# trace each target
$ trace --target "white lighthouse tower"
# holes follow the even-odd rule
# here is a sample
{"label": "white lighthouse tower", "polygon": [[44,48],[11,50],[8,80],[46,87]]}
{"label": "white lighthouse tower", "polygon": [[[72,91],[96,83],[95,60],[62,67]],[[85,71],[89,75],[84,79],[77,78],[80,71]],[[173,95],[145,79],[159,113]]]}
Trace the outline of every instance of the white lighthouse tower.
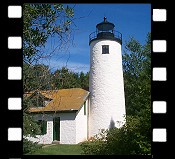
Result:
{"label": "white lighthouse tower", "polygon": [[90,34],[89,38],[90,52],[90,77],[89,81],[90,99],[90,119],[89,123],[90,129],[89,136],[93,136],[97,134],[102,130],[108,129],[114,127],[121,127],[125,121],[124,117],[126,113],[125,108],[124,82],[123,80],[122,59],[121,47],[122,43],[122,34],[118,32],[114,31],[114,24],[107,21],[106,17],[104,17],[104,21],[96,25],[96,31]]}

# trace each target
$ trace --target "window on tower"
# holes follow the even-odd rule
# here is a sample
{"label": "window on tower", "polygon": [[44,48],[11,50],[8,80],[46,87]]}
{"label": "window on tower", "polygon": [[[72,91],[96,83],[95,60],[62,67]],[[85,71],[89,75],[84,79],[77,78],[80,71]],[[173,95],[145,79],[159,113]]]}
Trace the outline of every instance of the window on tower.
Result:
{"label": "window on tower", "polygon": [[102,54],[109,54],[109,45],[102,45]]}

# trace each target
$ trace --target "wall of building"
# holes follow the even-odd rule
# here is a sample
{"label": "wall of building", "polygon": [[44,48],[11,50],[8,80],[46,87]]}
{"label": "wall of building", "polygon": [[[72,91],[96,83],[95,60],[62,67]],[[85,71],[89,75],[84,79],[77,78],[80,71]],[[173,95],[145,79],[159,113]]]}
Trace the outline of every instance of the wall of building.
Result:
{"label": "wall of building", "polygon": [[75,117],[76,113],[74,112],[70,113],[66,113],[50,114],[38,114],[34,115],[34,119],[37,120],[41,120],[43,119],[47,121],[47,133],[44,135],[36,135],[37,138],[29,137],[27,137],[30,141],[37,142],[40,144],[51,144],[53,140],[53,117],[60,117],[60,143],[63,144],[75,144],[76,142],[76,124]]}
{"label": "wall of building", "polygon": [[75,115],[77,114],[73,113],[62,113],[58,115],[60,118],[60,143],[63,144],[75,144],[76,142],[76,126]]}
{"label": "wall of building", "polygon": [[[125,108],[124,85],[123,80],[122,59],[121,46],[118,42],[110,40],[93,40],[90,45],[90,81],[89,85],[90,93],[90,118],[90,135],[92,136],[100,132],[100,129],[107,129],[114,126],[116,127],[120,127],[120,123],[119,125],[118,122],[124,122]],[[102,54],[102,45],[109,45],[109,54]]]}
{"label": "wall of building", "polygon": [[84,105],[82,106],[76,117],[76,143],[77,143],[87,140],[88,132],[88,127],[87,129],[88,123],[88,109],[89,105],[88,105],[89,103],[87,99],[86,101],[86,114],[84,114]]}

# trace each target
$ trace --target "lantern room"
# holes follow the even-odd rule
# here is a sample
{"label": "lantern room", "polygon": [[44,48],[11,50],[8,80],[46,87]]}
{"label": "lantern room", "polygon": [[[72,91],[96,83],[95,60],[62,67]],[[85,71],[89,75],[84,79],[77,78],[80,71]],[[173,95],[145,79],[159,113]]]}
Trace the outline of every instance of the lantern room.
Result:
{"label": "lantern room", "polygon": [[118,41],[121,45],[122,43],[122,34],[119,32],[114,30],[115,25],[113,23],[109,22],[108,22],[106,17],[104,17],[104,21],[96,25],[96,31],[90,34],[89,39],[89,43],[90,45],[91,41],[95,40],[104,39],[113,40]]}

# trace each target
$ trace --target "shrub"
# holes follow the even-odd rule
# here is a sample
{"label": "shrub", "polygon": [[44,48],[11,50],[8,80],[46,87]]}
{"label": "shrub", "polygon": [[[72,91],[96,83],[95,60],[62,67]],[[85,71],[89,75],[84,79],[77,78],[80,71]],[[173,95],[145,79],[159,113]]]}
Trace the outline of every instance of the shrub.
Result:
{"label": "shrub", "polygon": [[82,143],[81,142],[81,147],[83,151],[82,155],[83,154],[88,155],[103,155],[105,151],[106,143],[106,137],[107,131],[102,130],[101,133],[98,134],[93,137],[92,136],[89,140]]}
{"label": "shrub", "polygon": [[[94,140],[87,141],[81,144],[82,148],[84,154],[91,155],[147,155],[145,154],[150,155],[151,153],[151,135],[147,135],[150,133],[146,133],[144,132],[149,132],[149,128],[147,125],[147,128],[141,117],[137,117],[129,116],[127,118],[127,124],[123,125],[123,127],[119,128],[112,128],[101,133],[97,135],[92,139]],[[143,131],[143,127],[144,129],[145,131]]]}
{"label": "shrub", "polygon": [[36,151],[42,147],[43,146],[36,143],[37,142],[33,143],[33,142],[28,140],[24,138],[23,139],[23,153],[26,154],[30,154]]}

